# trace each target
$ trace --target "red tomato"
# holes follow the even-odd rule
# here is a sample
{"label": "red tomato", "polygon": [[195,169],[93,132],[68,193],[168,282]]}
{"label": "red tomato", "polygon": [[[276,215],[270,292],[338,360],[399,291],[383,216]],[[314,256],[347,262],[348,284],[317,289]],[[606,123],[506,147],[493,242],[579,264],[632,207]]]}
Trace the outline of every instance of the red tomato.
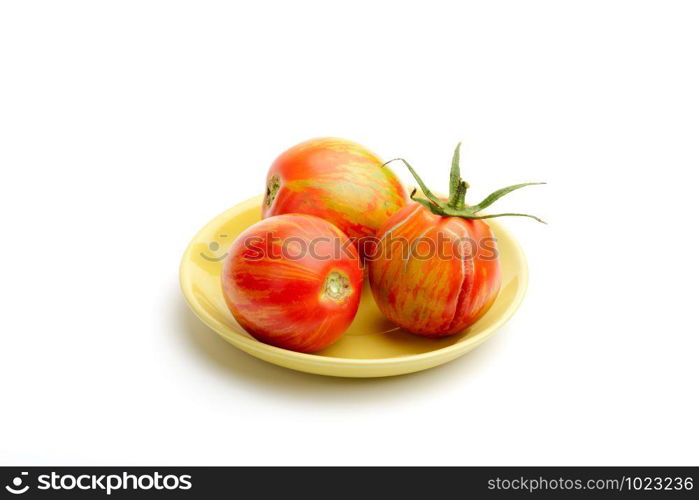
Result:
{"label": "red tomato", "polygon": [[382,162],[372,153],[359,144],[336,138],[317,138],[297,145],[278,156],[267,174],[267,187],[262,209],[262,218],[287,213],[304,213],[320,217],[331,222],[360,244],[359,249],[363,255],[364,238],[368,239],[370,245],[377,231],[390,216],[406,204],[406,194],[400,182],[391,170],[382,167]]}
{"label": "red tomato", "polygon": [[460,176],[459,163],[459,145],[457,145],[452,162],[449,200],[435,197],[408,163],[401,159],[416,179],[426,198],[414,198],[415,191],[410,195],[417,203],[408,205],[392,216],[376,235],[379,239],[373,254],[367,256],[372,291],[378,307],[389,319],[410,332],[425,336],[438,337],[456,333],[470,326],[484,314],[495,301],[501,285],[501,275],[494,235],[484,219],[501,216],[526,216],[544,222],[530,215],[509,213],[505,214],[482,215],[478,213],[509,192],[535,183],[519,184],[498,190],[487,197],[479,204],[471,206],[465,205],[465,194],[469,186]]}
{"label": "red tomato", "polygon": [[434,214],[417,202],[407,206],[392,216],[378,234],[379,242],[375,252],[375,259],[369,261],[369,276],[375,301],[384,315],[390,320],[407,330],[425,336],[443,336],[458,332],[471,325],[486,312],[495,300],[501,285],[501,275],[493,233],[483,220],[467,220],[456,217],[445,217]]}
{"label": "red tomato", "polygon": [[363,278],[363,273],[355,247],[348,240],[347,236],[329,222],[310,215],[290,214],[265,219],[248,228],[234,242],[224,263],[222,274],[222,286],[226,303],[233,315],[243,328],[260,341],[291,350],[310,353],[323,349],[339,338],[352,322],[358,308]]}

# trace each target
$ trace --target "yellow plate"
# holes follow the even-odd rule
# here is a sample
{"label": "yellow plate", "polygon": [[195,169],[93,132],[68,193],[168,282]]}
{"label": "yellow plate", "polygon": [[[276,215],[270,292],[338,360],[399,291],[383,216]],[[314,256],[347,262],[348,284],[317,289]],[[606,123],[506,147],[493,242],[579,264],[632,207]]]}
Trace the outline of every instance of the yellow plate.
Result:
{"label": "yellow plate", "polygon": [[245,229],[260,219],[261,195],[233,207],[215,218],[196,234],[183,255],[180,270],[180,282],[185,298],[194,312],[203,322],[236,347],[254,356],[274,364],[300,371],[324,375],[346,377],[378,377],[404,374],[427,369],[450,361],[471,350],[485,340],[512,317],[524,297],[528,278],[526,260],[516,240],[496,221],[489,221],[497,239],[501,259],[503,284],[498,298],[488,313],[475,324],[461,333],[441,339],[429,339],[413,335],[393,325],[379,312],[366,281],[359,310],[348,331],[335,343],[322,351],[312,354],[299,353],[267,345],[253,338],[239,326],[225,305],[220,284],[221,262],[233,240]]}

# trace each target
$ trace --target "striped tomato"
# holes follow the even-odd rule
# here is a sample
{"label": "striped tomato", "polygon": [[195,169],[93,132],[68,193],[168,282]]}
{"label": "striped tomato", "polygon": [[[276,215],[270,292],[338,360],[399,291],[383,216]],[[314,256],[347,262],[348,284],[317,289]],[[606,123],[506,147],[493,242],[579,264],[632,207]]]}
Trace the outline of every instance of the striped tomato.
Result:
{"label": "striped tomato", "polygon": [[[428,336],[441,336],[458,332],[476,321],[492,304],[500,287],[500,266],[498,260],[491,257],[496,255],[495,241],[488,225],[483,221],[439,216],[416,202],[396,213],[378,233],[379,243],[375,252],[376,258],[369,261],[369,273],[373,294],[380,309],[391,321],[412,332]],[[471,252],[469,241],[481,242],[481,249],[471,259],[467,252]]]}
{"label": "striped tomato", "polygon": [[459,145],[457,145],[452,163],[449,200],[443,200],[433,195],[408,163],[401,159],[416,179],[426,198],[416,198],[414,190],[410,197],[415,201],[392,216],[377,234],[378,241],[374,253],[368,259],[369,277],[373,294],[380,310],[392,321],[408,331],[424,336],[439,337],[456,333],[473,324],[492,306],[500,289],[501,274],[494,234],[484,219],[507,215],[517,215],[538,218],[524,214],[506,214],[480,215],[479,212],[507,193],[533,183],[515,185],[494,192],[477,205],[466,206],[464,201],[468,184],[460,178],[459,163]]}
{"label": "striped tomato", "polygon": [[363,273],[356,250],[345,234],[332,224],[317,217],[297,214],[290,214],[265,219],[248,228],[234,242],[225,260],[222,272],[222,286],[226,303],[233,315],[243,328],[260,341],[283,348],[301,352],[314,352],[326,347],[339,338],[352,322],[358,308],[363,278]]}
{"label": "striped tomato", "polygon": [[[382,162],[372,153],[359,144],[336,138],[318,138],[296,145],[279,156],[272,165],[267,175],[266,193],[262,208],[262,218],[287,213],[302,213],[315,215],[331,222],[356,241],[365,238],[371,242],[377,231],[391,215],[404,206],[406,202],[405,192],[399,180],[388,168],[382,168]],[[359,248],[361,254],[363,249],[360,243]]]}

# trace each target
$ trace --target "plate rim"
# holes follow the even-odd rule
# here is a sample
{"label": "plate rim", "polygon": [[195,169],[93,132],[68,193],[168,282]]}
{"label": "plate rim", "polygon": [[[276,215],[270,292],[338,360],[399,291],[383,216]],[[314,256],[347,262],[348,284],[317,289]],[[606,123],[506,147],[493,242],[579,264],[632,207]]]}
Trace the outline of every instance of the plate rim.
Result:
{"label": "plate rim", "polygon": [[244,350],[270,354],[274,354],[280,358],[289,358],[318,365],[377,366],[419,362],[469,351],[469,347],[474,347],[485,340],[507,323],[519,308],[527,292],[529,271],[526,257],[522,248],[518,241],[499,221],[492,220],[488,223],[495,227],[497,233],[506,235],[513,244],[517,263],[521,271],[521,283],[518,287],[515,295],[508,307],[493,324],[477,334],[462,341],[427,352],[395,357],[366,359],[356,358],[343,358],[331,356],[321,356],[311,353],[302,353],[270,345],[249,337],[238,334],[234,336],[229,335],[227,328],[199,307],[190,285],[190,278],[187,272],[187,264],[195,243],[199,241],[200,235],[217,222],[229,219],[236,212],[242,212],[262,203],[263,195],[260,194],[249,198],[225,210],[210,220],[196,232],[188,244],[181,258],[179,269],[179,281],[181,290],[190,309],[201,321],[231,344]]}

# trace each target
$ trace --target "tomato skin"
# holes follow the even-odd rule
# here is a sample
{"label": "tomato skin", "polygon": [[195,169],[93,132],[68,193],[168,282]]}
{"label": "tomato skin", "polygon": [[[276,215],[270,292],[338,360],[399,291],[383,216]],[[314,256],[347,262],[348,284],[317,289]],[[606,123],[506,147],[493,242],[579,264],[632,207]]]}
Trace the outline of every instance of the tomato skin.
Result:
{"label": "tomato skin", "polygon": [[[439,337],[454,334],[473,324],[491,307],[500,289],[501,277],[500,265],[496,253],[494,236],[488,224],[482,220],[468,220],[457,217],[447,217],[436,215],[420,204],[412,203],[393,215],[377,234],[379,240],[373,259],[368,259],[369,277],[374,298],[379,308],[388,319],[409,331],[422,336]],[[468,238],[476,243],[472,253],[453,242]],[[430,248],[434,249],[432,258],[423,258],[430,254]],[[388,250],[392,245],[393,253],[389,255]],[[405,254],[403,248],[413,249]]]}
{"label": "tomato skin", "polygon": [[375,155],[359,144],[336,138],[317,138],[298,144],[280,155],[271,166],[267,175],[267,190],[262,206],[262,218],[287,213],[303,213],[317,216],[331,222],[356,241],[366,237],[371,240],[390,216],[406,204],[405,190],[395,174],[382,163]]}
{"label": "tomato skin", "polygon": [[[265,219],[250,227],[235,240],[225,260],[222,272],[222,285],[225,301],[233,315],[243,328],[260,341],[283,348],[308,353],[323,349],[339,338],[350,325],[358,309],[363,279],[363,271],[355,248],[352,244],[345,245],[346,253],[339,253],[335,248],[348,240],[347,236],[329,222],[313,216],[298,214],[288,214]],[[341,297],[328,295],[327,289],[329,276],[335,279],[341,276],[344,287]]]}

